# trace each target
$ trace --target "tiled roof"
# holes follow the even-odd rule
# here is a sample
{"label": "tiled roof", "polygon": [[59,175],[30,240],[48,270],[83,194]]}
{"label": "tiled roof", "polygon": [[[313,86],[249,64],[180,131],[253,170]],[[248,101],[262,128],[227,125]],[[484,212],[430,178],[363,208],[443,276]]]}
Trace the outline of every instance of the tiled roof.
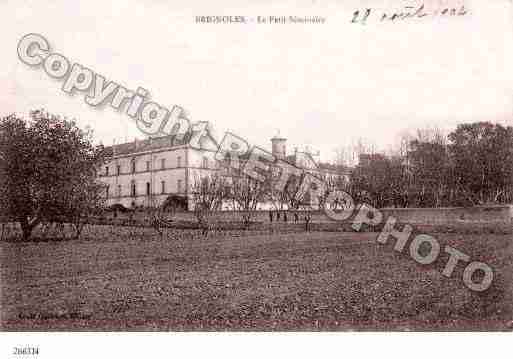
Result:
{"label": "tiled roof", "polygon": [[106,147],[105,152],[107,156],[112,156],[115,151],[115,155],[124,155],[134,153],[142,152],[164,148],[184,145],[189,143],[193,133],[190,131],[184,134],[171,135],[154,138],[150,138],[142,140],[137,140],[130,142]]}

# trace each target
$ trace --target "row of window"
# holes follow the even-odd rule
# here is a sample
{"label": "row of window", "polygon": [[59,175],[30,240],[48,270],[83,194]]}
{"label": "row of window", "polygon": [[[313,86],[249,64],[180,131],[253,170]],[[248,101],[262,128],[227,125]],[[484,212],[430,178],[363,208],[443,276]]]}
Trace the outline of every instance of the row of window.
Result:
{"label": "row of window", "polygon": [[[136,162],[133,158],[130,162],[130,173],[135,173],[136,171]],[[166,169],[166,159],[164,158],[160,160],[160,169]],[[116,175],[120,175],[121,173],[121,165],[116,165],[115,167],[116,171]],[[176,167],[182,167],[181,157],[179,155],[177,158],[177,162]],[[151,161],[146,161],[146,171],[150,171],[151,169]],[[108,176],[109,174],[109,166],[105,166],[105,175]]]}
{"label": "row of window", "polygon": [[[134,197],[137,196],[137,188],[135,180],[132,180],[130,184],[130,196]],[[167,194],[166,187],[166,182],[161,180],[160,187],[160,194]],[[177,192],[180,193],[184,190],[182,186],[184,184],[180,178],[177,182]],[[150,196],[151,192],[151,183],[146,181],[146,187],[145,194]],[[117,184],[117,190],[115,196],[120,197],[122,196],[122,186]],[[110,187],[111,186],[107,185],[106,190],[106,198],[110,198]]]}
{"label": "row of window", "polygon": [[[207,157],[203,157],[202,166],[202,168],[208,169],[209,167],[209,160]],[[136,171],[136,162],[133,158],[130,163],[131,170],[130,173],[135,173]],[[165,158],[164,158],[160,160],[160,169],[166,169],[166,165]],[[176,167],[182,167],[181,158],[179,155],[177,158],[177,162]],[[146,161],[146,171],[150,171],[151,169],[151,161]],[[116,175],[120,175],[121,173],[121,167],[120,165],[116,165]],[[109,166],[105,166],[105,176],[109,176]]]}

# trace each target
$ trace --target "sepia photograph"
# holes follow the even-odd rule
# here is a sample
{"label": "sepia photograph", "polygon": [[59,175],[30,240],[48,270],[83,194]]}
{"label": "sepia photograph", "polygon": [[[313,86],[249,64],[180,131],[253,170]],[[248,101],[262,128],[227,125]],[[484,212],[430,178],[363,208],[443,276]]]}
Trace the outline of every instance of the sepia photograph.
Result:
{"label": "sepia photograph", "polygon": [[55,338],[72,345],[62,334],[78,340],[89,333],[97,338],[81,350],[83,356],[108,345],[104,335],[125,335],[125,358],[141,352],[126,349],[162,335],[178,345],[207,348],[206,342],[249,340],[265,337],[277,346],[282,339],[298,350],[310,340],[322,341],[333,333],[364,348],[372,337],[393,332],[401,344],[416,333],[493,333],[510,341],[513,326],[513,4],[510,0],[355,0],[197,1],[129,0],[99,1],[0,1],[2,58],[0,109],[0,333],[7,343],[0,356],[8,358],[69,357],[65,351],[56,352]]}

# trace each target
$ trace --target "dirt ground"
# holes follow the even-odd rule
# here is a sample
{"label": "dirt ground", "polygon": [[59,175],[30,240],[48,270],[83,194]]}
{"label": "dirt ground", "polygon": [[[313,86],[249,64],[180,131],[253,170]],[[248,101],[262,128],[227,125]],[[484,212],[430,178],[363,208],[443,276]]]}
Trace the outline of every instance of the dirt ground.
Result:
{"label": "dirt ground", "polygon": [[[177,330],[235,330],[239,331],[286,330],[511,330],[513,326],[513,239],[511,234],[436,234],[443,250],[439,258],[433,265],[420,265],[411,258],[407,249],[401,254],[393,250],[393,241],[385,245],[376,243],[377,233],[337,233],[321,232],[299,233],[256,233],[228,232],[213,234],[206,238],[194,231],[175,231],[163,240],[148,228],[90,226],[80,240],[49,240],[24,243],[0,242],[1,287],[0,302],[1,330]],[[450,279],[441,275],[448,258],[443,248],[447,244],[493,267],[495,275],[492,287],[481,293],[471,292],[462,282],[463,265],[459,265]]]}

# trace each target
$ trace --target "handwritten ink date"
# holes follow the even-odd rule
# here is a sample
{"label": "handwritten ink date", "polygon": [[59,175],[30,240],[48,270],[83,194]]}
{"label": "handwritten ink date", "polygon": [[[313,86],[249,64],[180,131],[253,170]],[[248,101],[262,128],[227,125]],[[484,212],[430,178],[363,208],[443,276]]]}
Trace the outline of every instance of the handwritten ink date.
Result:
{"label": "handwritten ink date", "polygon": [[448,7],[428,10],[423,3],[422,5],[416,7],[412,6],[406,6],[399,11],[385,12],[379,12],[375,9],[370,8],[354,11],[352,16],[351,23],[356,23],[364,25],[371,20],[386,21],[393,22],[410,19],[418,19],[431,16],[432,17],[438,16],[443,17],[462,16],[467,15],[468,11],[463,4],[460,8]]}

